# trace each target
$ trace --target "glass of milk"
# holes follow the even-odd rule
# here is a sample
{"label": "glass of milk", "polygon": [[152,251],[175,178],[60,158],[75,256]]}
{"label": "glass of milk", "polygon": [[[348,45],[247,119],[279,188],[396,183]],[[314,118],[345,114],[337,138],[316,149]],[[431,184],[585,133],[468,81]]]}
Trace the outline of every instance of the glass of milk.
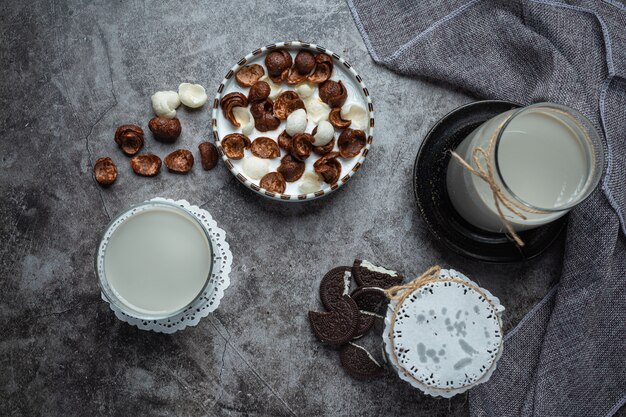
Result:
{"label": "glass of milk", "polygon": [[157,320],[172,317],[184,311],[201,296],[208,284],[212,269],[213,252],[210,237],[196,217],[176,204],[158,201],[150,201],[132,207],[112,220],[106,230],[100,243],[96,258],[96,268],[102,292],[108,301],[130,316],[146,320]]}
{"label": "glass of milk", "polygon": [[[550,103],[539,103],[522,108],[510,110],[489,120],[474,130],[454,151],[474,168],[477,168],[472,158],[473,150],[478,147],[488,151],[490,142],[494,137],[495,142],[489,158],[493,168],[493,178],[507,199],[520,205],[530,211],[539,211],[542,213],[531,213],[520,210],[527,218],[523,219],[500,204],[503,214],[516,232],[534,228],[556,220],[589,196],[600,180],[604,162],[603,150],[600,138],[590,121],[577,111],[561,105]],[[447,169],[447,188],[452,204],[461,216],[470,223],[483,230],[500,233],[506,230],[497,211],[492,190],[484,180],[473,174],[452,158]],[[486,161],[480,156],[480,162],[486,169]]]}

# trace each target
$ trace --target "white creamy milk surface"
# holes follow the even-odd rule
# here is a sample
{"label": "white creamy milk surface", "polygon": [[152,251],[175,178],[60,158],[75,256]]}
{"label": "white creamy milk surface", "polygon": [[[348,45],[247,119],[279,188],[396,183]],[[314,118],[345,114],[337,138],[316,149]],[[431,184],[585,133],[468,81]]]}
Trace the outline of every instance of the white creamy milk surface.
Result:
{"label": "white creamy milk surface", "polygon": [[203,230],[199,224],[174,208],[154,207],[129,217],[113,232],[106,249],[104,263],[104,269],[109,284],[118,297],[131,308],[149,315],[166,315],[178,311],[194,300],[203,289],[210,273],[211,263],[211,247]]}
{"label": "white creamy milk surface", "polygon": [[589,176],[591,156],[574,130],[559,116],[539,108],[524,112],[512,120],[501,138],[498,151],[499,166],[502,177],[508,186],[519,198],[536,207],[557,209],[575,200],[583,189]]}

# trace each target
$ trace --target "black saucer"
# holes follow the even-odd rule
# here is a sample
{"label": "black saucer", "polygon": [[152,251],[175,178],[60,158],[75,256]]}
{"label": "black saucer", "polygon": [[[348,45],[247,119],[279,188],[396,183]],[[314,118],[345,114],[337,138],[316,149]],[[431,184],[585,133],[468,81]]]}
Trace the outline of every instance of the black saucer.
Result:
{"label": "black saucer", "polygon": [[567,215],[547,225],[519,233],[526,245],[520,249],[506,235],[484,231],[472,225],[463,219],[453,207],[447,192],[446,181],[447,166],[450,160],[450,151],[456,148],[474,129],[487,120],[501,113],[521,106],[513,102],[490,100],[467,104],[452,111],[436,123],[425,137],[418,152],[414,167],[414,187],[417,203],[422,216],[432,234],[447,247],[462,255],[478,260],[497,263],[523,261],[533,258],[543,252],[558,236],[567,222]]}

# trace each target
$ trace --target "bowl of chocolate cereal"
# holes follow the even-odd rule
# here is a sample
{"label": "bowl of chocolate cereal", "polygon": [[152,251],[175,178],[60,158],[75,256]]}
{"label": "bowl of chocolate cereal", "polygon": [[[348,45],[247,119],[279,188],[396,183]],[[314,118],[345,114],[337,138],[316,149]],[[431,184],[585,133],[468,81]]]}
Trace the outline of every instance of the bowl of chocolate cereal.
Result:
{"label": "bowl of chocolate cereal", "polygon": [[374,118],[372,100],[362,79],[350,64],[337,54],[318,45],[297,41],[277,43],[260,48],[247,55],[231,68],[220,85],[213,104],[212,127],[216,146],[225,164],[241,183],[255,192],[269,198],[292,202],[307,201],[327,195],[345,184],[361,167],[370,149],[374,127]]}

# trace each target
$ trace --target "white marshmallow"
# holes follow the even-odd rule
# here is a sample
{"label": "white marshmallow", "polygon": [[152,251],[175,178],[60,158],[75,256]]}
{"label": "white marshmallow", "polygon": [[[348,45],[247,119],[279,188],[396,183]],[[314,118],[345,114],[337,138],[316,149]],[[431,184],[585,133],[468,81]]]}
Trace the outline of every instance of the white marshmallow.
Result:
{"label": "white marshmallow", "polygon": [[263,75],[259,80],[261,81],[265,81],[270,87],[270,93],[269,98],[273,100],[275,99],[282,93],[283,89],[281,85],[273,82],[267,75]]}
{"label": "white marshmallow", "polygon": [[318,98],[310,97],[308,100],[304,101],[308,116],[310,120],[316,124],[324,120],[328,120],[331,109],[329,106]]}
{"label": "white marshmallow", "polygon": [[303,109],[298,109],[294,111],[287,117],[285,130],[290,136],[294,136],[296,134],[305,132],[307,124],[307,112]]}
{"label": "white marshmallow", "polygon": [[267,159],[259,158],[255,156],[249,156],[244,159],[242,164],[242,168],[244,172],[249,178],[258,180],[262,178],[263,176],[269,172],[269,163]]}
{"label": "white marshmallow", "polygon": [[238,123],[240,124],[243,135],[249,136],[253,131],[255,126],[253,118],[251,113],[247,107],[234,107],[232,110],[234,116]]}
{"label": "white marshmallow", "polygon": [[174,118],[176,115],[176,108],[180,105],[180,101],[178,93],[174,91],[159,91],[151,96],[152,106],[155,113],[158,116],[170,119]]}
{"label": "white marshmallow", "polygon": [[314,91],[314,85],[310,83],[306,82],[299,84],[295,89],[300,98],[303,99],[309,98],[313,95]]}
{"label": "white marshmallow", "polygon": [[368,125],[368,114],[366,110],[362,106],[355,104],[345,104],[341,109],[340,115],[343,120],[349,120],[352,122],[350,126],[351,129],[365,130]]}
{"label": "white marshmallow", "polygon": [[313,193],[321,189],[321,177],[317,173],[313,172],[306,172],[303,176],[300,184],[299,185],[299,190],[302,194],[306,194]]}
{"label": "white marshmallow", "polygon": [[200,84],[181,83],[179,86],[178,93],[181,103],[188,107],[193,108],[198,108],[204,105],[207,101],[208,97],[204,88]]}
{"label": "white marshmallow", "polygon": [[313,146],[322,146],[327,144],[333,139],[334,135],[334,129],[332,125],[327,121],[321,121],[317,126],[316,134],[314,136],[314,141]]}

